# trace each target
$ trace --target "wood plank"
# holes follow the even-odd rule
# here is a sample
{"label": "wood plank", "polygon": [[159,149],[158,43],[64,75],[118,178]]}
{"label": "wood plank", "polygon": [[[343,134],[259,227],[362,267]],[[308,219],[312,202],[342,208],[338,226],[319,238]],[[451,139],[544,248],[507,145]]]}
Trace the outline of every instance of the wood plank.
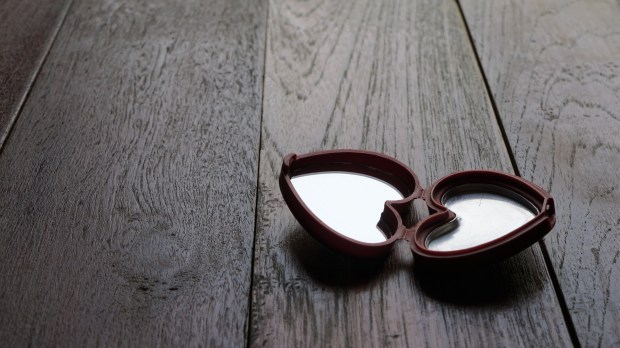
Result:
{"label": "wood plank", "polygon": [[6,0],[0,2],[0,143],[1,148],[24,102],[32,84],[55,37],[65,15],[71,3],[71,0],[50,1],[20,0]]}
{"label": "wood plank", "polygon": [[8,346],[243,346],[246,342],[254,228],[264,48],[267,12],[264,1],[196,0],[148,0],[104,1],[87,0],[74,3],[0,158],[0,342]]}
{"label": "wood plank", "polygon": [[507,0],[483,2],[464,0],[463,8],[492,91],[520,172],[525,177],[537,182],[550,191],[555,198],[559,220],[555,230],[545,241],[580,342],[585,346],[619,346],[620,341],[620,217],[618,210],[620,203],[620,58],[620,6],[617,1],[524,1],[517,4]]}
{"label": "wood plank", "polygon": [[453,1],[314,1],[274,0],[270,3],[265,75],[261,155],[259,175],[259,198],[254,270],[250,344],[254,346],[520,346],[568,346],[570,339],[539,246],[535,245],[515,257],[490,267],[454,274],[432,274],[414,271],[411,252],[403,241],[384,262],[364,262],[337,255],[320,245],[305,233],[283,202],[277,184],[282,157],[290,152],[302,153],[314,150],[336,148],[355,148],[379,151],[396,157],[413,168],[425,185],[454,171],[475,168],[489,168],[511,171],[511,165],[457,6]]}

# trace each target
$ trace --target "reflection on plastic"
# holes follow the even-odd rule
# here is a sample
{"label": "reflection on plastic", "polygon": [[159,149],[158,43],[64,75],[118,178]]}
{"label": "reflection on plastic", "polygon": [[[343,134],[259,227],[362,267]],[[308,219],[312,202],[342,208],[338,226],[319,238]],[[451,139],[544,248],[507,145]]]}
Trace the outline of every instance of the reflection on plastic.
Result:
{"label": "reflection on plastic", "polygon": [[391,200],[399,200],[404,197],[400,192],[390,185],[378,179],[356,173],[340,172],[324,172],[291,177],[293,186],[306,206],[324,223],[335,231],[357,241],[368,243],[378,243],[386,241],[387,237],[377,226],[386,201]]}
{"label": "reflection on plastic", "polygon": [[513,192],[491,185],[476,185],[468,186],[452,189],[442,199],[444,206],[451,210],[457,215],[457,219],[448,224],[434,230],[427,239],[427,247],[432,250],[439,251],[450,251],[470,248],[499,238],[515,230],[534,218],[538,213],[536,208],[522,197]]}

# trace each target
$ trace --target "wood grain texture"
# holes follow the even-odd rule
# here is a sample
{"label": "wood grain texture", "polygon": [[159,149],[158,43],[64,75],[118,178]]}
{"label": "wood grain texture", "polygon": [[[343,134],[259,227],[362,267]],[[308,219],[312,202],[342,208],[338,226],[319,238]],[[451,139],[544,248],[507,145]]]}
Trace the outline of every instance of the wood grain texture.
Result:
{"label": "wood grain texture", "polygon": [[486,2],[463,0],[463,8],[469,25],[521,175],[538,183],[551,192],[555,198],[558,216],[556,228],[545,240],[581,344],[588,347],[599,346],[607,347],[620,345],[620,67],[620,4],[616,1],[527,1],[516,3],[507,0]]}
{"label": "wood grain texture", "polygon": [[45,1],[25,0],[5,0],[0,2],[0,147],[1,149],[11,128],[37,74],[72,0]]}
{"label": "wood grain texture", "polygon": [[0,342],[7,346],[243,346],[246,341],[256,195],[266,11],[262,1],[191,1],[147,0],[107,1],[84,0],[74,3],[0,157]]}
{"label": "wood grain texture", "polygon": [[335,148],[355,148],[379,151],[396,157],[413,168],[425,185],[454,171],[473,168],[489,168],[511,171],[511,165],[457,6],[453,1],[314,1],[272,0],[270,4],[265,75],[257,231],[255,253],[250,344],[254,346],[386,346],[569,346],[570,339],[538,244],[495,266],[452,274],[414,271],[411,252],[403,241],[386,260],[365,262],[337,255],[317,243],[301,228],[287,208],[276,184],[282,157],[288,153]]}

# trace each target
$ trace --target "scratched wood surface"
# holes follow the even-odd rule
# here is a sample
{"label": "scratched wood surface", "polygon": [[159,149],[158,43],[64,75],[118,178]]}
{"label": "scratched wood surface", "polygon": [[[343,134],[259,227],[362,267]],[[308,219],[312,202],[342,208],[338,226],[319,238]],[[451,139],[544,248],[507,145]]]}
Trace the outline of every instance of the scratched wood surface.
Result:
{"label": "scratched wood surface", "polygon": [[584,346],[620,346],[620,94],[620,4],[616,1],[524,1],[517,5],[510,1],[466,1],[462,5],[478,51],[521,175],[537,182],[552,193],[555,198],[559,223],[545,241],[580,342]]}
{"label": "scratched wood surface", "polygon": [[252,346],[499,346],[569,346],[571,342],[539,245],[535,245],[515,257],[493,266],[461,273],[426,273],[414,270],[411,253],[404,241],[383,261],[364,262],[337,255],[314,241],[297,223],[281,198],[277,183],[282,157],[288,153],[335,148],[355,148],[379,151],[396,157],[413,168],[425,185],[453,171],[474,168],[488,168],[511,171],[511,165],[457,5],[451,1],[314,1],[272,0],[270,4],[266,59],[260,163],[250,342]]}
{"label": "scratched wood surface", "polygon": [[263,1],[197,0],[181,1],[151,0],[103,1],[87,0],[74,2],[0,157],[0,346],[243,346],[246,340],[256,194],[266,7]]}
{"label": "scratched wood surface", "polygon": [[18,0],[5,0],[0,2],[0,150],[15,120],[31,86],[52,43],[72,0],[48,1]]}

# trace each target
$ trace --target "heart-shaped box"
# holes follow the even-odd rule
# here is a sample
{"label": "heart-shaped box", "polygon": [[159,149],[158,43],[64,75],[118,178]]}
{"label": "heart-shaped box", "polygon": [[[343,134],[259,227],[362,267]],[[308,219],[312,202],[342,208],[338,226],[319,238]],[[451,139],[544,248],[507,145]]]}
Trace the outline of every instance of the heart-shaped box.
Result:
{"label": "heart-shaped box", "polygon": [[[365,258],[381,256],[390,251],[397,240],[408,240],[417,263],[435,267],[461,267],[493,262],[513,255],[530,246],[550,231],[555,223],[555,211],[552,197],[541,188],[519,177],[501,172],[485,170],[461,171],[441,178],[426,189],[422,188],[415,173],[396,159],[378,153],[358,150],[333,150],[309,153],[304,155],[290,154],[284,158],[279,181],[281,192],[290,210],[303,227],[320,242],[337,251],[348,255]],[[409,211],[415,199],[424,199],[430,214],[408,229],[403,223],[403,218]],[[383,201],[376,218],[362,205],[358,208],[358,203],[365,201],[364,194],[376,191],[382,193],[377,197],[390,197]],[[382,240],[370,242],[357,237],[355,225],[358,220],[363,220],[382,235]],[[340,216],[348,216],[343,226]],[[353,226],[352,231],[342,232],[348,228],[347,224]]]}

